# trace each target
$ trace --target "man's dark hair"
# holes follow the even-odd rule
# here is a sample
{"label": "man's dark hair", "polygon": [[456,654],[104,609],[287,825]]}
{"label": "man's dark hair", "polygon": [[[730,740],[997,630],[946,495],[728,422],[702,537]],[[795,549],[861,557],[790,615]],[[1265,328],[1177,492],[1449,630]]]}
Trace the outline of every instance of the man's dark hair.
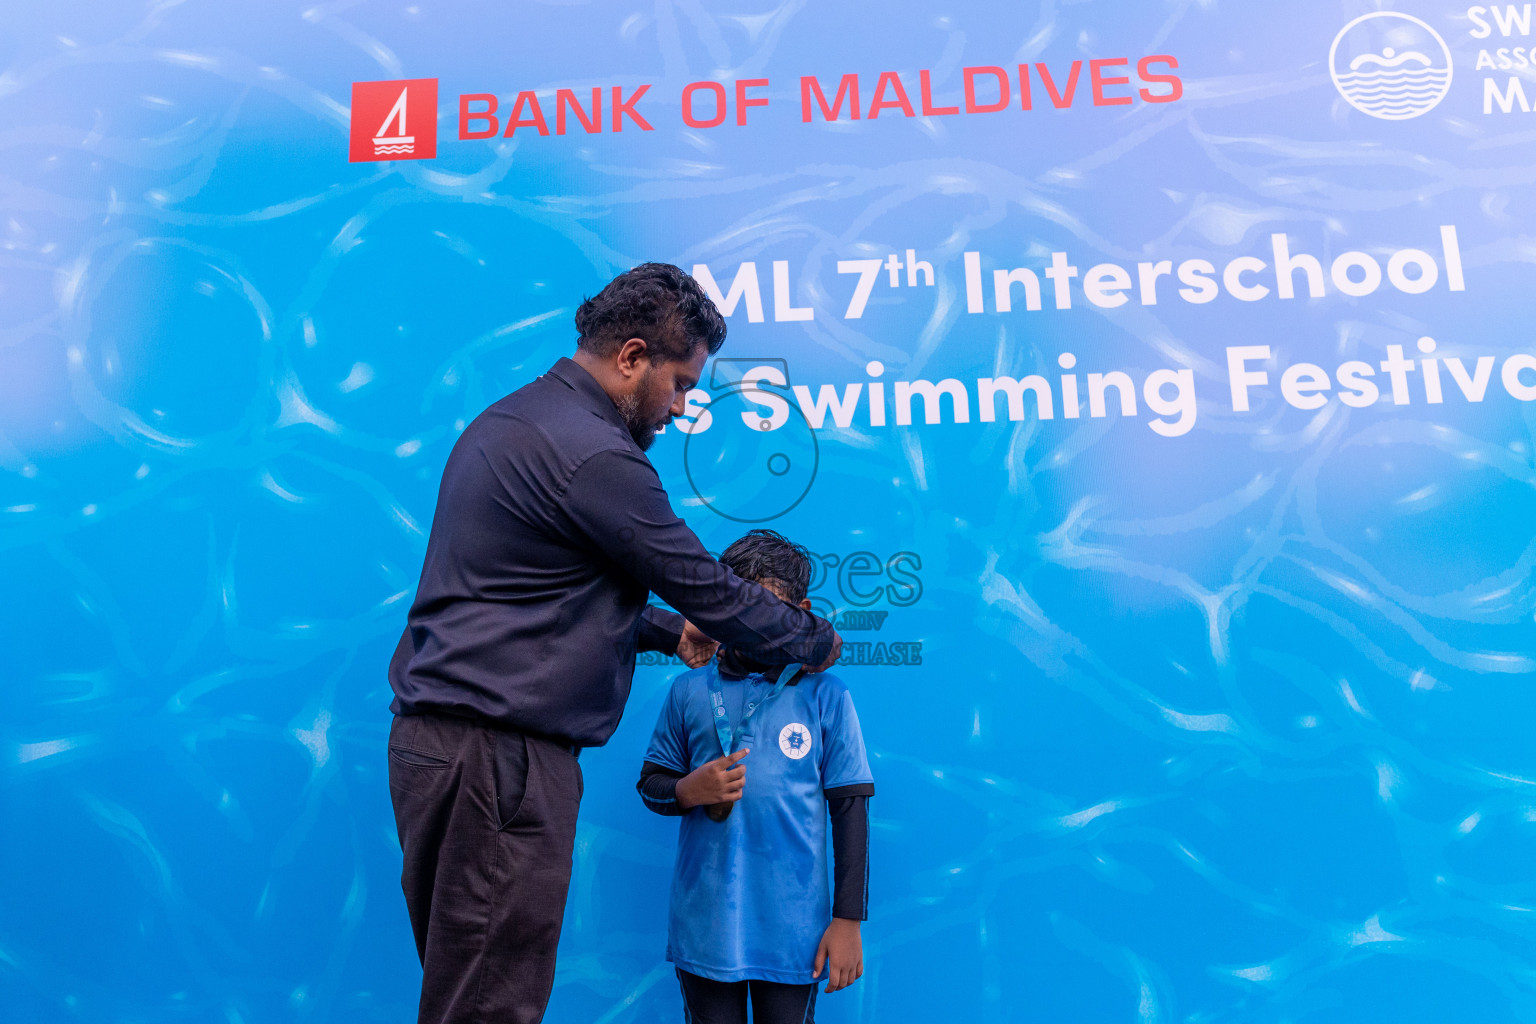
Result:
{"label": "man's dark hair", "polygon": [[648,345],[652,363],[687,360],[701,343],[711,355],[719,350],[728,331],[721,314],[699,284],[677,266],[661,263],[645,263],[612,279],[597,295],[584,300],[575,315],[579,347],[599,356],[611,356],[631,337],[641,337]]}
{"label": "man's dark hair", "polygon": [[765,585],[772,584],[782,591],[785,599],[797,604],[806,597],[812,574],[811,557],[807,549],[772,530],[754,529],[730,545],[719,560],[740,578]]}

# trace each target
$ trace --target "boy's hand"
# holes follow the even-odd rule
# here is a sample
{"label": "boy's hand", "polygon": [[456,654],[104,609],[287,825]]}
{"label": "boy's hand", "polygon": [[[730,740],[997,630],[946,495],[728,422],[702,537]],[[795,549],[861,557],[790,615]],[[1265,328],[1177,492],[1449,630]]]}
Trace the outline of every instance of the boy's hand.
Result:
{"label": "boy's hand", "polygon": [[714,655],[719,644],[708,637],[690,622],[685,620],[676,653],[690,668],[697,668],[707,664]]}
{"label": "boy's hand", "polygon": [[815,958],[813,978],[820,978],[825,964],[828,982],[825,992],[830,993],[846,987],[862,976],[863,968],[860,922],[848,919],[834,918],[821,939]]}
{"label": "boy's hand", "polygon": [[676,797],[680,808],[687,809],[701,805],[730,804],[740,799],[744,785],[745,767],[737,764],[750,752],[744,748],[729,755],[724,755],[701,766],[678,781],[676,788]]}

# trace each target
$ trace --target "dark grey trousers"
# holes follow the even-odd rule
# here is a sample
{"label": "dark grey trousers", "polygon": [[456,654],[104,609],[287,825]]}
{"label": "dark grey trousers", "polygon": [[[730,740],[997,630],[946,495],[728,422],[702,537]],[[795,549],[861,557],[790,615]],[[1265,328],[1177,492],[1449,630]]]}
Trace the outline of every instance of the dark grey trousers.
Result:
{"label": "dark grey trousers", "polygon": [[437,715],[396,716],[389,738],[389,783],[403,857],[402,886],[423,970],[419,1017],[420,1024],[535,1024],[542,1019],[552,986],[556,953],[570,877],[576,820],[583,784],[575,752],[547,740],[483,726],[471,720]]}

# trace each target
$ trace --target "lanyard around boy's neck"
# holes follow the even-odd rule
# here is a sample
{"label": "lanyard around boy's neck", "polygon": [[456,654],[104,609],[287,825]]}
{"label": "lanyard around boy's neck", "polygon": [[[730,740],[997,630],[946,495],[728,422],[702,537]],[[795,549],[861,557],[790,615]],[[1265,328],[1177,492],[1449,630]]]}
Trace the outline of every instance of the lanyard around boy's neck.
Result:
{"label": "lanyard around boy's neck", "polygon": [[715,730],[721,744],[723,753],[728,755],[733,752],[749,721],[756,711],[779,695],[790,682],[796,680],[806,672],[802,664],[792,664],[784,667],[771,691],[760,700],[749,701],[745,704],[741,720],[734,729],[730,726],[723,698],[722,685],[718,665],[712,666],[708,681]]}

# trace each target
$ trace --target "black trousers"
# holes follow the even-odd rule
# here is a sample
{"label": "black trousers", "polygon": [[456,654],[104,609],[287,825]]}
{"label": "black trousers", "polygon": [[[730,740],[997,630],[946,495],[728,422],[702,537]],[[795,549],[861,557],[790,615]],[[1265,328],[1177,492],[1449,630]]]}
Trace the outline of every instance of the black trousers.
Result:
{"label": "black trousers", "polygon": [[722,982],[708,979],[677,969],[684,1005],[684,1024],[747,1024],[749,998],[753,1024],[814,1024],[814,1010],[817,992],[816,984],[800,985],[758,981]]}
{"label": "black trousers", "polygon": [[436,715],[396,716],[389,737],[389,783],[403,857],[402,886],[423,970],[419,1017],[420,1024],[535,1024],[542,1018],[552,988],[556,952],[569,883],[582,777],[574,751],[547,740],[487,727],[470,720]]}

